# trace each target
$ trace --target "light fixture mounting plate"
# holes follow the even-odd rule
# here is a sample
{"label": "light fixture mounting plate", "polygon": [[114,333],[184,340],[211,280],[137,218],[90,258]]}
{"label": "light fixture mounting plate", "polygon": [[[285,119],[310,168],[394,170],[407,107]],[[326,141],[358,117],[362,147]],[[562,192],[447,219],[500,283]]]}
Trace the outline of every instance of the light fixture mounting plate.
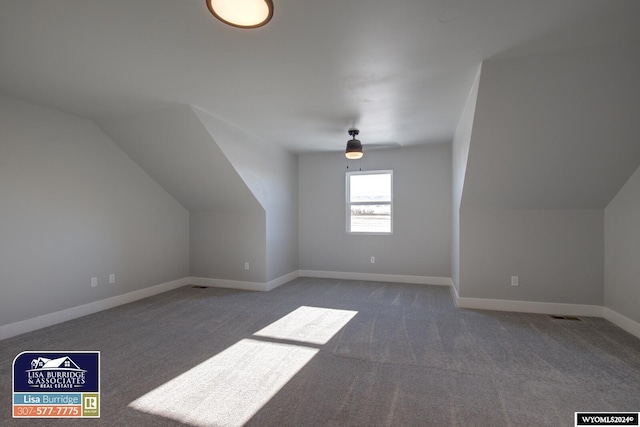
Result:
{"label": "light fixture mounting plate", "polygon": [[359,130],[357,129],[349,129],[348,132],[348,134],[354,138],[359,134]]}

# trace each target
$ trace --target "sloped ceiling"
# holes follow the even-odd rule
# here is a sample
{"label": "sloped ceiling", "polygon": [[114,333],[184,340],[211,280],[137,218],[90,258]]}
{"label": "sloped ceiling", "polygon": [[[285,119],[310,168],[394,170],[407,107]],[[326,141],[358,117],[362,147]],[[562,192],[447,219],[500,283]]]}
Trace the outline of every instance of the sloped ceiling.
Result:
{"label": "sloped ceiling", "polygon": [[499,55],[516,56],[520,54],[620,42],[640,39],[640,2],[636,0],[401,0],[297,1],[275,0],[275,16],[268,26],[254,30],[242,30],[226,26],[209,14],[204,0],[18,0],[0,2],[0,92],[102,122],[114,116],[146,113],[177,104],[192,105],[261,138],[295,152],[343,150],[349,126],[360,127],[363,144],[396,142],[401,145],[450,141],[480,61]]}
{"label": "sloped ceiling", "polygon": [[261,206],[212,137],[189,106],[175,106],[170,108],[125,116],[100,122],[100,126],[105,133],[181,204],[190,211],[242,212],[260,210]]}
{"label": "sloped ceiling", "polygon": [[640,43],[579,49],[566,52],[540,54],[523,57],[491,60],[483,63],[469,152],[462,203],[464,207],[473,206],[524,209],[602,209],[608,204],[640,164],[640,86],[637,79],[640,66]]}

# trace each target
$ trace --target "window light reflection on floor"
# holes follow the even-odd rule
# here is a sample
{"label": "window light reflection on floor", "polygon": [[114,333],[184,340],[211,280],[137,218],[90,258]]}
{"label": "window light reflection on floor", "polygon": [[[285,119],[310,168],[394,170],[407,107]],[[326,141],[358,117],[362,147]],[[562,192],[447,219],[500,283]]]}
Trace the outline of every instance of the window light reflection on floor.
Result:
{"label": "window light reflection on floor", "polygon": [[335,334],[339,330],[354,317],[357,312],[353,311],[302,306],[294,311],[259,331],[254,334],[254,336],[265,337],[316,344],[326,344]]}
{"label": "window light reflection on floor", "polygon": [[[134,409],[172,419],[195,426],[242,426],[256,413],[300,370],[318,353],[319,349],[313,347],[327,342],[356,315],[356,311],[342,310],[302,306],[254,334],[257,339],[244,339],[218,354],[128,404]],[[273,342],[260,340],[261,337],[276,340],[280,339],[288,342]]]}

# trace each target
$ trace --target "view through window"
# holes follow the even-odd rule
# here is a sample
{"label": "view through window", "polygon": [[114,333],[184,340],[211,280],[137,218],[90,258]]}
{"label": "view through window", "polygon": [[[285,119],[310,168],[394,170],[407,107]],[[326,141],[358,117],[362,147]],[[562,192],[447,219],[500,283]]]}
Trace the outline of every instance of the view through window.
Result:
{"label": "view through window", "polygon": [[380,170],[379,171],[353,172],[347,172],[346,186],[347,204],[347,233],[375,234],[392,234],[392,170]]}

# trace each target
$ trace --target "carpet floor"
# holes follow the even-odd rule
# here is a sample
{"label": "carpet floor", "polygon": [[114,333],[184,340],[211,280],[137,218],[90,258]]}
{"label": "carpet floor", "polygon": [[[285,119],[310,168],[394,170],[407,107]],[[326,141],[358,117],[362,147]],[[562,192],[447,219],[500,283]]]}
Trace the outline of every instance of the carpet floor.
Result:
{"label": "carpet floor", "polygon": [[[43,426],[96,425],[119,426],[574,426],[574,411],[640,411],[640,340],[601,318],[556,319],[543,315],[459,309],[455,307],[448,287],[323,279],[299,278],[267,293],[213,288],[185,287],[64,323],[0,341],[0,425]],[[11,419],[11,367],[13,358],[24,350],[99,350],[101,354],[101,418],[92,420],[50,419]]]}

